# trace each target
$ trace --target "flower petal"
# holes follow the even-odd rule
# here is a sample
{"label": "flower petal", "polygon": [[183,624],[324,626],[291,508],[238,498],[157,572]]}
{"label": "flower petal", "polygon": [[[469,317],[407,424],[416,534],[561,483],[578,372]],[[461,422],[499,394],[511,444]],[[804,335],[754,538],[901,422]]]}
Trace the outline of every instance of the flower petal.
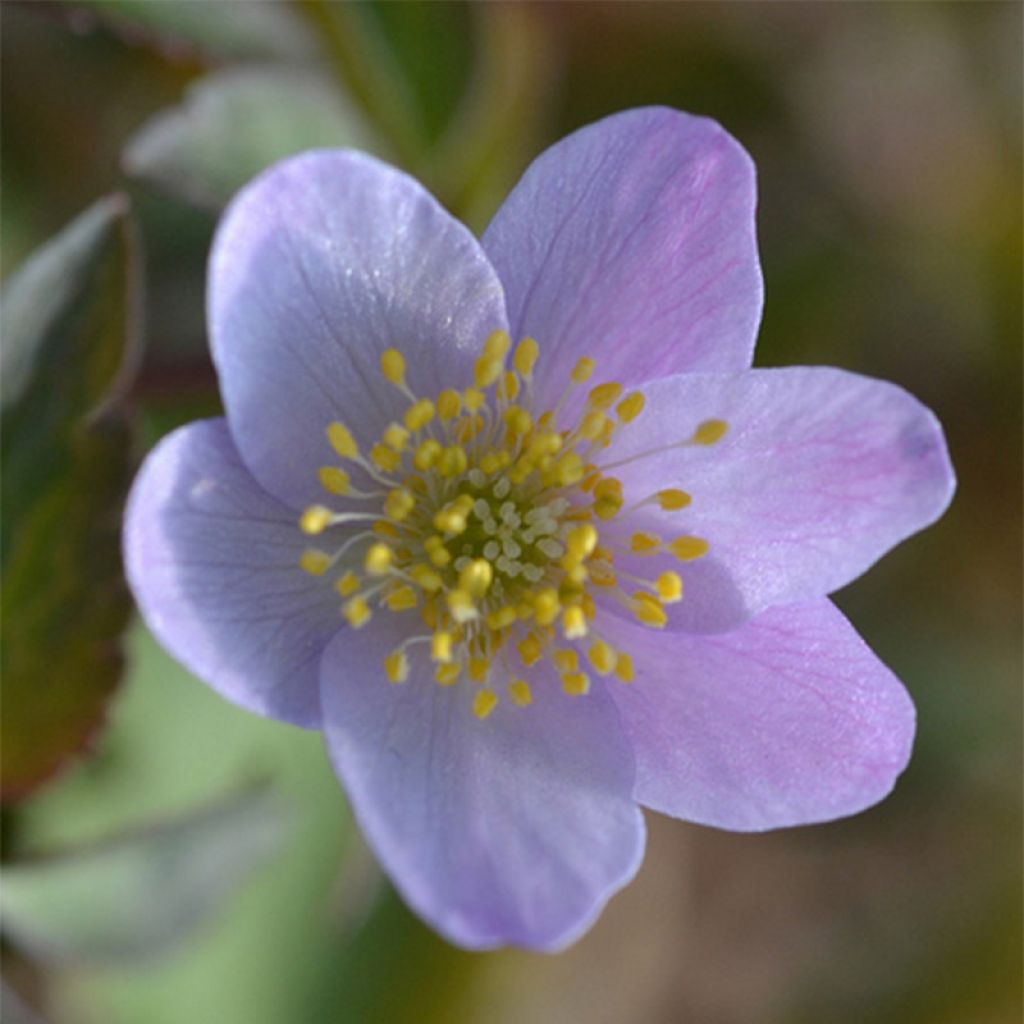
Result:
{"label": "flower petal", "polygon": [[613,691],[637,759],[637,800],[655,810],[687,820],[734,830],[760,830],[828,820],[858,812],[885,797],[909,759],[915,724],[914,706],[900,682],[874,655],[830,601],[823,599],[770,609],[734,632],[701,637],[679,633],[657,633],[620,621],[610,627],[614,640],[633,655],[635,682]]}
{"label": "flower petal", "polygon": [[504,284],[514,335],[532,334],[541,344],[544,376],[560,389],[574,361],[583,354],[597,359],[601,377],[631,383],[674,372],[741,370],[750,365],[761,312],[763,290],[755,237],[755,171],[743,148],[715,122],[664,108],[644,108],[617,114],[577,131],[547,150],[532,164],[488,227],[482,241]]}
{"label": "flower petal", "polygon": [[390,624],[373,634],[379,616],[353,640],[341,633],[327,649],[323,664],[324,729],[333,764],[348,793],[357,819],[389,875],[412,907],[456,945],[481,950],[507,944],[550,950],[563,948],[589,926],[611,894],[633,877],[643,853],[643,819],[632,798],[633,760],[608,695],[596,688],[584,699],[561,695],[556,678],[532,679],[533,704],[520,709],[504,699],[484,722],[474,718],[469,703],[474,693],[466,683],[444,690],[415,668],[404,685],[388,684],[380,669]]}
{"label": "flower petal", "polygon": [[342,623],[337,595],[324,580],[309,577],[297,567],[304,544],[294,513],[261,489],[242,463],[223,419],[193,423],[166,437],[147,458],[133,486],[126,511],[124,537],[126,572],[143,617],[159,641],[186,667],[227,699],[255,713],[312,728],[320,725],[318,669],[323,648]]}
{"label": "flower petal", "polygon": [[644,389],[649,401],[641,418],[624,430],[606,456],[605,466],[691,435],[699,423],[717,418],[730,424],[724,438],[714,445],[677,447],[608,471],[622,479],[626,494],[641,498],[661,488],[680,487],[692,496],[692,503],[682,511],[633,513],[628,523],[668,537],[695,535],[710,543],[707,558],[679,565],[686,593],[676,623],[685,628],[727,628],[769,606],[823,596],[850,582],[898,542],[935,521],[949,505],[955,480],[941,429],[931,412],[898,386],[829,368],[753,370],[740,375],[689,375],[654,381]]}
{"label": "flower petal", "polygon": [[324,437],[328,422],[340,418],[363,444],[371,444],[388,421],[399,416],[405,402],[379,372],[380,351],[395,345],[406,356],[410,386],[420,395],[470,383],[472,363],[489,331],[505,326],[503,295],[499,281],[476,240],[411,178],[366,155],[345,151],[314,151],[279,163],[253,181],[237,196],[222,220],[214,244],[209,273],[209,317],[212,347],[232,433],[247,466],[268,491],[296,508],[318,496],[316,470],[331,454]]}

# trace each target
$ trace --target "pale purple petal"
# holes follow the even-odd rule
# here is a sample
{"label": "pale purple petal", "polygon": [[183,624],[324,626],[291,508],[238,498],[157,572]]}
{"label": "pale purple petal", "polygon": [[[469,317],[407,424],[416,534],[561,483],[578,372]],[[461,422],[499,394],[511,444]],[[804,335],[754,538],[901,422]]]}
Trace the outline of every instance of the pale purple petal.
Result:
{"label": "pale purple petal", "polygon": [[340,634],[326,651],[323,666],[324,729],[333,764],[349,796],[356,817],[384,867],[411,906],[452,942],[467,948],[484,949],[509,944],[547,950],[561,949],[584,931],[613,892],[633,877],[643,852],[643,820],[631,797],[634,775],[632,759],[610,698],[598,688],[584,699],[561,695],[556,678],[532,679],[535,703],[523,710],[504,700],[485,722],[472,716],[468,684],[444,690],[419,669],[402,685],[388,684],[381,671],[390,627],[374,636],[379,616],[356,636]]}
{"label": "pale purple petal", "polygon": [[242,463],[223,419],[192,423],[165,438],[147,458],[133,486],[125,517],[124,544],[127,576],[145,622],[164,647],[197,676],[226,698],[252,712],[312,728],[320,726],[319,663],[326,643],[342,624],[337,595],[323,579],[312,579],[297,566],[304,544],[294,513],[263,491]]}
{"label": "pale purple petal", "polygon": [[[628,500],[638,499],[661,488],[678,487],[692,495],[692,505],[678,512],[644,511],[628,517],[619,529],[644,527],[666,538],[693,534],[710,542],[706,559],[679,566],[687,588],[675,622],[682,626],[724,628],[771,605],[823,596],[850,582],[897,543],[935,521],[947,507],[954,489],[954,478],[941,428],[933,414],[907,392],[891,384],[828,368],[752,370],[744,374],[679,376],[651,382],[644,390],[649,402],[641,417],[623,431],[603,460],[606,465],[690,436],[700,422],[718,418],[730,424],[724,439],[715,445],[678,447],[609,471],[622,479]],[[667,567],[654,560],[636,559],[653,569]]]}
{"label": "pale purple petal", "polygon": [[490,330],[506,326],[502,288],[476,240],[412,178],[365,155],[346,151],[311,152],[279,163],[246,187],[229,207],[216,235],[209,272],[209,319],[212,347],[232,433],[246,464],[264,486],[282,500],[300,506],[318,496],[316,469],[330,457],[324,431],[330,421],[340,419],[368,446],[407,403],[380,375],[379,355],[386,347],[400,348],[408,362],[408,379],[416,393],[434,395],[443,387],[469,385],[473,360]]}
{"label": "pale purple petal", "polygon": [[733,830],[760,830],[829,820],[861,811],[888,795],[910,755],[915,725],[914,706],[900,682],[874,655],[829,600],[772,608],[734,632],[711,636],[652,631],[620,621],[610,624],[611,638],[633,655],[636,680],[613,691],[637,759],[636,799],[652,809],[690,821]]}
{"label": "pale purple petal", "polygon": [[579,355],[597,358],[601,377],[630,383],[677,372],[740,370],[750,366],[762,305],[762,283],[755,239],[755,171],[743,148],[715,122],[664,108],[645,108],[614,115],[580,130],[557,143],[534,162],[499,211],[483,237],[483,245],[503,281],[514,335],[532,334],[541,345],[543,377],[553,395]]}

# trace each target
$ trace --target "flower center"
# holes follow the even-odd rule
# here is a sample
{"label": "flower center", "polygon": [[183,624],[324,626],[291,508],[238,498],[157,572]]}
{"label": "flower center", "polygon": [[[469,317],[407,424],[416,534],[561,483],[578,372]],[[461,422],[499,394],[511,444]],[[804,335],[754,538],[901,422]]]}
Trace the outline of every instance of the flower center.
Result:
{"label": "flower center", "polygon": [[623,532],[623,521],[643,505],[678,511],[691,503],[688,493],[672,486],[625,505],[622,483],[609,470],[670,448],[717,443],[727,429],[723,420],[706,420],[686,439],[602,467],[601,452],[645,407],[644,395],[611,381],[591,387],[574,423],[564,424],[563,409],[575,390],[587,384],[595,372],[594,359],[579,358],[556,406],[536,416],[533,372],[539,356],[538,342],[524,337],[507,364],[512,342],[505,331],[495,331],[486,339],[468,389],[445,389],[432,398],[416,396],[407,384],[404,357],[394,348],[383,352],[380,373],[409,401],[401,422],[390,423],[365,455],[349,428],[337,421],[327,426],[327,441],[344,465],[324,465],[319,471],[320,484],[340,508],[319,504],[306,508],[299,522],[303,532],[336,540],[334,550],[306,549],[299,564],[310,575],[332,574],[349,626],[360,629],[378,610],[405,616],[407,636],[384,660],[382,675],[395,684],[407,680],[412,657],[429,659],[438,685],[453,686],[466,679],[477,687],[472,706],[476,716],[484,720],[497,706],[502,689],[517,707],[532,702],[528,671],[545,657],[556,667],[565,693],[578,697],[590,692],[590,671],[631,683],[634,669],[629,653],[614,648],[595,628],[596,594],[621,603],[641,623],[659,629],[668,621],[664,606],[682,599],[682,580],[669,568],[648,579],[616,567],[616,559],[665,553],[684,561],[703,556],[709,548],[703,539],[683,534],[667,541],[649,531]]}

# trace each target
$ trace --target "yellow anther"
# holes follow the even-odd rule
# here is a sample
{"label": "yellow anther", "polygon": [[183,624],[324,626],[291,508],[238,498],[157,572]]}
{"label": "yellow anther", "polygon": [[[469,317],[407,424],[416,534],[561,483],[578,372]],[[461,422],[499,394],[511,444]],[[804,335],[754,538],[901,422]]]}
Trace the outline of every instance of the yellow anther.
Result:
{"label": "yellow anther", "polygon": [[385,499],[383,506],[386,515],[392,519],[399,521],[404,520],[415,506],[415,499],[409,491],[403,488],[397,488],[390,491]]}
{"label": "yellow anther", "polygon": [[435,670],[434,676],[436,681],[443,686],[451,686],[457,681],[461,673],[461,666],[457,663],[440,664]]}
{"label": "yellow anther", "polygon": [[443,422],[447,422],[458,416],[461,410],[462,402],[461,397],[458,392],[452,389],[445,389],[438,395],[436,403],[437,414]]}
{"label": "yellow anther", "polygon": [[578,605],[565,608],[562,615],[562,628],[564,636],[568,639],[578,639],[587,635],[588,627],[583,609]]}
{"label": "yellow anther", "polygon": [[410,435],[408,430],[402,426],[396,423],[392,423],[383,431],[382,438],[384,443],[396,452],[400,452],[404,450],[409,440]]}
{"label": "yellow anther", "polygon": [[399,351],[393,348],[388,348],[380,355],[380,366],[383,376],[391,383],[400,387],[404,385],[406,364],[404,358]]}
{"label": "yellow anther", "polygon": [[598,535],[596,528],[591,523],[584,523],[573,528],[568,534],[565,541],[568,553],[572,555],[577,561],[581,561],[592,554],[596,550]]}
{"label": "yellow anther", "polygon": [[482,683],[486,681],[490,670],[490,658],[473,656],[468,659],[467,672],[469,678],[476,682]]}
{"label": "yellow anther", "polygon": [[502,373],[504,364],[502,360],[481,356],[474,365],[474,386],[479,389],[488,387],[496,381]]}
{"label": "yellow anther", "polygon": [[349,597],[359,589],[360,585],[359,578],[349,569],[335,583],[335,588],[342,597]]}
{"label": "yellow anther", "polygon": [[588,652],[588,658],[595,671],[600,675],[605,676],[609,674],[617,667],[617,653],[613,647],[605,641],[597,640],[591,646]]}
{"label": "yellow anther", "polygon": [[529,633],[516,645],[521,659],[526,667],[530,667],[539,661],[542,656],[542,647],[540,641],[533,633]]}
{"label": "yellow anther", "polygon": [[532,703],[532,692],[527,682],[521,679],[517,679],[508,685],[509,697],[516,706],[521,707],[525,707]]}
{"label": "yellow anther", "polygon": [[433,630],[437,628],[439,623],[438,609],[436,595],[429,594],[419,610],[421,619],[428,629]]}
{"label": "yellow anther", "polygon": [[656,553],[661,547],[662,542],[660,537],[652,533],[644,531],[640,531],[633,534],[630,539],[630,551],[635,554],[642,555],[650,555]]}
{"label": "yellow anther", "polygon": [[371,575],[378,576],[386,574],[391,568],[393,554],[392,549],[385,543],[375,543],[367,550],[364,560],[364,570]]}
{"label": "yellow anther", "polygon": [[469,594],[472,598],[479,599],[486,593],[493,580],[493,568],[487,559],[474,559],[460,571],[458,580],[459,588]]}
{"label": "yellow anther", "polygon": [[607,521],[614,518],[622,508],[623,502],[621,497],[611,496],[597,498],[593,505],[594,514],[600,519]]}
{"label": "yellow anther", "polygon": [[468,465],[468,459],[465,450],[459,446],[450,446],[443,449],[437,461],[437,470],[443,477],[454,477],[464,472]]}
{"label": "yellow anther", "polygon": [[709,545],[707,541],[699,537],[683,535],[675,538],[668,544],[668,548],[675,557],[682,561],[694,560],[703,556],[709,551]]}
{"label": "yellow anther", "polygon": [[443,582],[439,574],[425,564],[420,563],[412,566],[409,570],[409,575],[420,588],[428,593],[433,593],[441,589]]}
{"label": "yellow anther", "polygon": [[462,399],[466,409],[471,413],[477,412],[483,405],[485,401],[485,396],[482,391],[475,388],[468,388],[463,392]]}
{"label": "yellow anther", "polygon": [[305,534],[316,535],[322,532],[330,525],[333,515],[331,510],[323,506],[314,505],[307,508],[303,513],[300,519],[300,527]]}
{"label": "yellow anther", "polygon": [[619,652],[615,666],[614,673],[618,679],[624,683],[631,683],[634,678],[634,668],[632,659],[630,655],[626,653]]}
{"label": "yellow anther", "polygon": [[449,613],[456,622],[461,624],[472,620],[479,616],[471,595],[465,590],[457,588],[449,591],[446,598]]}
{"label": "yellow anther", "polygon": [[384,663],[385,671],[390,682],[395,684],[404,682],[407,678],[409,673],[409,662],[405,653],[399,649],[384,657]]}
{"label": "yellow anther", "polygon": [[585,673],[577,672],[563,676],[562,681],[563,690],[567,695],[574,696],[584,696],[589,692],[590,686],[590,679]]}
{"label": "yellow anther", "polygon": [[513,365],[516,371],[525,379],[529,379],[539,355],[539,345],[533,338],[525,337],[517,345],[513,358]]}
{"label": "yellow anther", "polygon": [[619,479],[612,477],[603,477],[594,485],[594,494],[596,498],[622,498],[622,484]]}
{"label": "yellow anther", "polygon": [[467,529],[467,520],[465,514],[459,509],[448,506],[442,509],[434,515],[433,524],[435,528],[445,534],[454,535],[460,534]]}
{"label": "yellow anther", "polygon": [[401,455],[383,443],[378,442],[371,447],[370,458],[376,467],[384,472],[389,473],[395,472],[401,463]]}
{"label": "yellow anther", "polygon": [[709,446],[718,442],[726,433],[728,429],[727,421],[712,419],[699,424],[691,438],[692,442],[699,445]]}
{"label": "yellow anther", "polygon": [[623,387],[620,383],[609,382],[597,386],[591,390],[588,396],[588,404],[598,409],[608,409],[618,400],[622,393]]}
{"label": "yellow anther", "polygon": [[628,423],[635,419],[643,410],[646,402],[645,397],[641,392],[637,391],[627,395],[620,401],[616,407],[616,413],[623,422]]}
{"label": "yellow anther", "polygon": [[583,610],[588,620],[593,620],[596,614],[596,606],[592,596],[589,592],[585,592],[581,597],[580,606]]}
{"label": "yellow anther", "polygon": [[609,587],[617,585],[617,577],[613,570],[608,566],[600,564],[595,565],[591,564],[588,570],[590,580],[594,586]]}
{"label": "yellow anther", "polygon": [[429,470],[437,461],[441,453],[442,449],[441,445],[435,439],[426,439],[416,449],[413,456],[413,464],[416,469],[422,472]]}
{"label": "yellow anther", "polygon": [[411,405],[406,411],[404,417],[404,424],[411,432],[416,433],[432,421],[435,414],[434,404],[428,399],[420,399]]}
{"label": "yellow anther", "polygon": [[579,661],[577,652],[573,648],[555,650],[551,657],[557,671],[562,675],[577,672],[579,668]]}
{"label": "yellow anther", "polygon": [[452,647],[453,639],[450,633],[443,631],[439,631],[434,633],[431,639],[431,659],[436,662],[443,663],[449,663],[452,659]]}
{"label": "yellow anther", "polygon": [[331,494],[344,495],[348,493],[350,488],[350,479],[348,473],[336,467],[321,467],[318,471],[318,476],[321,486]]}
{"label": "yellow anther", "polygon": [[587,440],[593,441],[598,439],[601,435],[604,429],[607,418],[603,412],[594,410],[586,414],[581,421],[579,427],[579,432],[581,436]]}
{"label": "yellow anther", "polygon": [[584,471],[581,457],[576,452],[570,452],[562,457],[552,468],[553,482],[559,486],[568,486],[578,482],[582,479]]}
{"label": "yellow anther", "polygon": [[327,435],[329,442],[338,455],[344,458],[355,459],[359,453],[358,446],[351,432],[342,424],[338,422],[332,422],[327,429]]}
{"label": "yellow anther", "polygon": [[552,587],[546,587],[536,592],[533,597],[534,612],[537,623],[542,626],[551,624],[556,619],[561,608],[558,592]]}
{"label": "yellow anther", "polygon": [[371,617],[371,611],[365,599],[358,595],[351,598],[343,605],[342,612],[344,616],[352,627],[357,629],[364,625]]}
{"label": "yellow anther", "polygon": [[451,561],[451,554],[444,545],[442,538],[436,535],[433,535],[424,541],[424,548],[427,552],[430,562],[435,566],[439,568],[443,567]]}
{"label": "yellow anther", "polygon": [[493,691],[486,689],[477,692],[474,698],[472,706],[473,713],[479,720],[484,720],[491,714],[498,703],[498,697]]}
{"label": "yellow anther", "polygon": [[312,575],[317,576],[321,575],[326,572],[331,563],[330,557],[324,552],[314,549],[306,549],[300,557],[299,564],[302,570]]}
{"label": "yellow anther", "polygon": [[505,410],[504,417],[505,423],[513,433],[520,435],[526,435],[532,428],[532,419],[529,413],[525,409],[520,406],[512,405]]}
{"label": "yellow anther", "polygon": [[488,628],[497,631],[506,628],[514,623],[517,619],[517,613],[515,607],[511,606],[506,606],[489,613],[485,620]]}
{"label": "yellow anther", "polygon": [[665,489],[658,492],[656,496],[659,505],[663,510],[670,511],[680,510],[688,506],[692,500],[691,496],[687,493],[679,489]]}
{"label": "yellow anther", "polygon": [[573,383],[578,385],[586,382],[592,375],[596,366],[595,360],[588,357],[581,357],[576,363],[571,373],[571,379]]}
{"label": "yellow anther", "polygon": [[665,571],[658,576],[655,582],[655,587],[662,603],[675,603],[681,600],[683,595],[683,584],[679,575],[671,571]]}
{"label": "yellow anther", "polygon": [[506,371],[499,382],[498,391],[499,396],[504,399],[510,401],[514,401],[518,396],[520,392],[520,384],[518,376],[513,371]]}
{"label": "yellow anther", "polygon": [[493,330],[485,341],[482,350],[482,355],[491,359],[503,360],[506,356],[511,347],[511,339],[507,331],[500,329]]}
{"label": "yellow anther", "polygon": [[410,610],[416,607],[418,602],[416,591],[410,586],[406,585],[402,585],[389,593],[384,599],[384,603],[391,611],[396,612]]}
{"label": "yellow anther", "polygon": [[663,628],[667,622],[667,616],[659,600],[652,595],[644,592],[639,592],[633,595],[633,609],[635,617],[642,623],[657,628]]}

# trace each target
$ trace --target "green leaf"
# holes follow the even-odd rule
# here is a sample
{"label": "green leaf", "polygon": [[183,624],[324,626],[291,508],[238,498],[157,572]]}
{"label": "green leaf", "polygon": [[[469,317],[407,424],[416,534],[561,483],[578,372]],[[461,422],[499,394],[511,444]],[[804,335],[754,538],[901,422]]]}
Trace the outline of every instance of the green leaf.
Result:
{"label": "green leaf", "polygon": [[201,810],[133,834],[120,836],[93,846],[5,866],[3,891],[0,895],[0,927],[17,945],[42,958],[64,962],[104,964],[150,958],[169,949],[217,910],[252,870],[278,850],[289,828],[290,815],[276,796],[263,787],[235,794]]}
{"label": "green leaf", "polygon": [[119,403],[136,370],[139,292],[135,238],[124,196],[112,196],[97,203],[27,261],[10,280],[2,306],[0,421],[4,486],[0,503],[4,528],[0,543],[4,616],[1,625],[3,715],[0,724],[3,799],[21,796],[57,769],[95,731],[121,672],[120,635],[132,607],[121,574],[119,533],[120,511],[131,477],[131,430]]}
{"label": "green leaf", "polygon": [[218,210],[249,179],[276,160],[312,147],[347,146],[372,150],[380,148],[368,129],[330,81],[310,71],[268,67],[227,70],[211,74],[190,87],[182,106],[157,114],[129,142],[122,159],[127,173],[152,183],[174,196],[207,208]]}
{"label": "green leaf", "polygon": [[482,4],[475,8],[475,50],[472,76],[460,107],[431,155],[430,179],[453,211],[472,228],[481,231],[530,161],[542,149],[548,135],[552,93],[556,84],[556,45],[550,37],[549,20],[531,4]]}
{"label": "green leaf", "polygon": [[217,58],[274,58],[299,61],[315,56],[315,39],[285,3],[274,0],[247,3],[240,0],[215,0],[211,2],[169,2],[165,0],[80,0],[80,5],[93,12],[130,39],[154,43],[166,50],[195,50],[206,56]]}

